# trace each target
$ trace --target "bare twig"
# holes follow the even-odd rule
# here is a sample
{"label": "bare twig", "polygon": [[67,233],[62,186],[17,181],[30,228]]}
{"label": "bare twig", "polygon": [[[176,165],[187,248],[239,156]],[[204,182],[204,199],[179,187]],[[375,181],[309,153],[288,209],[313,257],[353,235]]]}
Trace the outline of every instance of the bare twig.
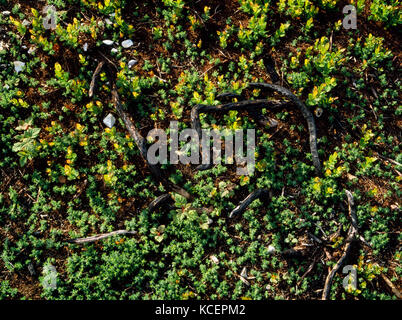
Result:
{"label": "bare twig", "polygon": [[355,212],[353,196],[351,192],[347,190],[344,190],[347,196],[350,218],[351,216],[352,224],[349,229],[346,241],[346,244],[341,257],[329,273],[326,279],[322,295],[322,300],[326,300],[328,299],[331,288],[333,278],[336,273],[340,268],[346,259],[351,247],[352,242],[357,232],[355,225],[357,225],[357,221]]}
{"label": "bare twig", "polygon": [[144,161],[146,162],[149,167],[152,174],[155,178],[167,187],[178,193],[187,199],[191,199],[191,195],[187,191],[171,182],[163,176],[158,166],[154,164],[149,163],[147,157],[147,149],[145,140],[140,133],[136,128],[127,113],[123,110],[117,88],[115,80],[114,72],[111,67],[112,65],[116,68],[114,63],[109,59],[102,54],[110,63],[105,65],[107,75],[109,79],[111,86],[112,97],[116,111],[119,116],[123,121],[127,130],[128,130],[129,134],[136,144]]}
{"label": "bare twig", "polygon": [[158,197],[150,203],[148,207],[149,211],[149,212],[153,212],[156,210],[168,201],[172,199],[171,198],[169,194],[164,194]]}
{"label": "bare twig", "polygon": [[383,279],[388,286],[398,299],[402,299],[402,296],[400,292],[390,280],[383,274],[381,274],[382,279]]}
{"label": "bare twig", "polygon": [[100,61],[98,65],[93,74],[88,95],[89,95],[89,98],[92,98],[93,96],[96,84],[96,81],[104,65],[104,61]]}
{"label": "bare twig", "polygon": [[231,218],[236,215],[238,215],[244,212],[249,205],[251,203],[258,198],[268,195],[269,191],[266,189],[259,189],[249,194],[244,200],[240,202],[238,206],[230,212],[229,217],[230,218]]}
{"label": "bare twig", "polygon": [[316,264],[317,260],[316,258],[315,258],[306,271],[302,276],[297,284],[298,285],[300,285],[303,280],[313,269]]}
{"label": "bare twig", "polygon": [[101,234],[85,238],[80,238],[68,240],[67,242],[72,243],[79,244],[93,242],[106,238],[116,235],[133,235],[137,233],[136,231],[120,230],[116,230],[118,231],[115,231],[108,233]]}
{"label": "bare twig", "polygon": [[390,158],[384,156],[378,153],[377,153],[379,157],[383,159],[384,160],[388,161],[395,165],[400,166],[402,166],[402,164]]}

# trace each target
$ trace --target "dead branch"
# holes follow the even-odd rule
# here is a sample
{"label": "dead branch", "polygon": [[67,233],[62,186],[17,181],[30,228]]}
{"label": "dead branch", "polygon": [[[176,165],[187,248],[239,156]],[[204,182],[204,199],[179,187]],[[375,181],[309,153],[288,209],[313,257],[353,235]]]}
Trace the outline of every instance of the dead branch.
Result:
{"label": "dead branch", "polygon": [[191,199],[191,195],[187,191],[171,182],[164,177],[161,172],[159,166],[149,163],[147,157],[147,149],[145,140],[136,128],[130,119],[127,113],[123,110],[120,99],[117,89],[116,83],[114,80],[114,74],[110,65],[106,64],[105,66],[108,77],[112,87],[111,91],[113,100],[117,113],[122,120],[131,137],[136,144],[140,152],[141,156],[150,169],[152,175],[166,187],[171,188],[174,192],[178,193],[187,199]]}
{"label": "dead branch", "polygon": [[236,215],[238,215],[244,212],[249,205],[251,203],[258,198],[269,195],[269,191],[266,189],[259,189],[249,194],[244,200],[240,202],[238,206],[230,212],[229,217],[230,218],[231,218]]}
{"label": "dead branch", "polygon": [[346,259],[348,254],[350,251],[351,245],[355,236],[357,232],[355,225],[357,225],[357,221],[355,212],[353,196],[351,192],[347,190],[344,190],[347,196],[349,212],[352,221],[352,225],[350,226],[346,240],[346,244],[341,257],[329,273],[326,279],[322,295],[322,300],[327,300],[329,295],[332,283],[333,278],[336,273],[340,268]]}
{"label": "dead branch", "polygon": [[136,231],[120,230],[116,230],[118,231],[115,231],[108,233],[101,234],[85,238],[80,238],[68,240],[67,242],[72,243],[78,244],[94,242],[102,239],[110,237],[116,235],[133,235],[137,233]]}
{"label": "dead branch", "polygon": [[388,161],[397,166],[402,166],[402,164],[390,158],[384,156],[378,153],[378,156],[384,160]]}
{"label": "dead branch", "polygon": [[390,280],[383,274],[381,274],[382,279],[383,279],[388,286],[398,299],[402,299],[402,294],[400,292]]}
{"label": "dead branch", "polygon": [[96,84],[97,79],[104,65],[104,61],[100,61],[98,65],[93,74],[88,95],[89,95],[89,98],[92,98],[95,90]]}
{"label": "dead branch", "polygon": [[216,96],[216,100],[222,101],[223,100],[227,100],[235,98],[239,100],[244,100],[244,97],[240,94],[235,93],[231,92],[227,92],[220,94]]}
{"label": "dead branch", "polygon": [[166,203],[171,199],[170,195],[167,193],[168,194],[164,194],[158,197],[151,202],[148,207],[150,213],[154,212],[156,210]]}
{"label": "dead branch", "polygon": [[278,83],[280,79],[280,78],[275,68],[275,63],[274,61],[270,55],[266,55],[265,57],[264,55],[263,62],[265,67],[267,71],[268,72],[272,82],[274,83]]}
{"label": "dead branch", "polygon": [[311,272],[316,264],[317,260],[317,258],[314,258],[313,262],[311,263],[306,271],[302,276],[298,282],[297,285],[299,286],[302,282],[305,277]]}

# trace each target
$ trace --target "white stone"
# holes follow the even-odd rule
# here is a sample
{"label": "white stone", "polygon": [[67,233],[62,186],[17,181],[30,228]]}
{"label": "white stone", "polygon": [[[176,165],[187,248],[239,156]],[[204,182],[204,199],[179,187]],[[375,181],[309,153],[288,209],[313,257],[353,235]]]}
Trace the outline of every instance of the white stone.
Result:
{"label": "white stone", "polygon": [[127,40],[123,41],[121,45],[124,47],[122,48],[128,48],[132,46],[133,45],[133,41],[131,40]]}
{"label": "white stone", "polygon": [[19,73],[20,72],[24,69],[25,65],[25,63],[20,61],[15,61],[13,62],[14,64],[15,72]]}
{"label": "white stone", "polygon": [[269,245],[267,251],[267,252],[271,254],[271,253],[275,253],[276,251],[275,247],[271,245]]}
{"label": "white stone", "polygon": [[83,49],[85,53],[88,49],[88,43],[86,43],[83,45]]}
{"label": "white stone", "polygon": [[103,122],[107,127],[112,128],[114,125],[116,121],[115,117],[110,113],[104,118]]}
{"label": "white stone", "polygon": [[103,42],[104,44],[109,46],[113,45],[114,42],[111,40],[103,40]]}
{"label": "white stone", "polygon": [[115,48],[113,48],[112,50],[111,48],[111,53],[116,53],[119,51]]}
{"label": "white stone", "polygon": [[11,12],[9,11],[4,11],[1,13],[5,16],[7,16],[11,14]]}
{"label": "white stone", "polygon": [[212,255],[211,254],[210,259],[211,261],[216,264],[219,264],[219,260],[216,256]]}
{"label": "white stone", "polygon": [[30,47],[28,51],[28,55],[29,53],[30,55],[34,53],[36,50],[34,47]]}
{"label": "white stone", "polygon": [[5,50],[7,50],[9,46],[6,42],[0,41],[0,51]]}
{"label": "white stone", "polygon": [[128,67],[130,68],[134,66],[134,65],[138,63],[139,62],[135,59],[133,59],[128,62]]}
{"label": "white stone", "polygon": [[113,23],[110,19],[106,18],[105,21],[108,25],[112,25]]}

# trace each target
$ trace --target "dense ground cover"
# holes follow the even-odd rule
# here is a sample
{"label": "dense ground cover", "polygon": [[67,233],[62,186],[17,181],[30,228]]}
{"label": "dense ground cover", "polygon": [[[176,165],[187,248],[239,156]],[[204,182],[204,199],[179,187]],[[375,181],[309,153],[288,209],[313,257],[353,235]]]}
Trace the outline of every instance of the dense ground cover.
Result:
{"label": "dense ground cover", "polygon": [[[329,295],[330,299],[397,299],[401,285],[400,246],[401,168],[400,41],[401,12],[399,0],[288,0],[214,0],[196,1],[178,0],[146,1],[78,0],[0,1],[0,299],[320,299],[327,276],[348,246],[347,235],[352,225],[345,190],[350,190],[354,198],[358,235],[351,244],[344,265],[351,265],[357,272],[357,286],[344,289],[342,267],[334,276]],[[197,104],[220,105],[216,95],[226,92],[241,94],[249,99],[284,98],[272,92],[248,87],[249,82],[276,83],[291,90],[314,113],[322,170],[315,172],[311,156],[306,121],[295,106],[279,110],[263,109],[264,116],[277,120],[263,125],[247,112],[234,111],[218,114],[201,114],[202,128],[257,129],[256,170],[252,176],[237,176],[235,165],[217,165],[207,171],[196,171],[193,165],[162,165],[162,171],[169,181],[185,189],[192,197],[186,199],[155,180],[121,119],[117,115],[112,97],[111,81],[105,70],[101,71],[94,96],[90,98],[88,92],[94,71],[102,59],[115,68],[117,89],[124,109],[143,136],[153,128],[167,129],[171,120],[179,121],[179,128],[191,128],[191,109]],[[256,199],[241,216],[229,218],[229,214],[249,193],[262,188],[270,189],[269,199]],[[91,236],[121,229],[136,231],[136,235],[118,235],[94,242],[82,244],[68,243],[70,239]],[[356,5],[357,29],[344,29],[342,8],[348,4]],[[43,7],[53,5],[57,11],[57,28],[45,28]],[[151,212],[148,204],[167,191],[174,201]],[[119,119],[111,130],[102,121],[111,112]],[[56,286],[46,286],[53,269],[57,272]]]}

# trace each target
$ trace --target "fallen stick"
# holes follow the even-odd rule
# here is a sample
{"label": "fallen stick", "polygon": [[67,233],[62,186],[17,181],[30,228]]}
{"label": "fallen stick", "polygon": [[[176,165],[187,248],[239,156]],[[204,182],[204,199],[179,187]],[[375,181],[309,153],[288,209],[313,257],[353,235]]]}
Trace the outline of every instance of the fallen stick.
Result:
{"label": "fallen stick", "polygon": [[384,160],[388,161],[397,166],[402,166],[402,164],[390,158],[384,156],[378,153],[378,156]]}
{"label": "fallen stick", "polygon": [[275,64],[273,59],[272,58],[272,57],[267,55],[263,58],[263,62],[266,69],[269,74],[270,78],[271,78],[272,82],[276,83],[279,82],[280,78],[278,74],[275,69]]}
{"label": "fallen stick", "polygon": [[191,195],[187,191],[171,182],[164,177],[161,172],[159,166],[149,163],[147,157],[147,149],[145,140],[140,133],[139,133],[126,112],[124,112],[121,103],[116,84],[112,75],[109,65],[106,65],[106,69],[109,79],[112,85],[112,96],[115,108],[119,116],[123,121],[127,130],[128,130],[129,134],[136,144],[144,161],[146,162],[149,167],[151,172],[155,178],[167,187],[171,188],[174,192],[178,193],[187,199],[191,199]]}
{"label": "fallen stick", "polygon": [[148,208],[150,213],[154,212],[156,210],[162,206],[164,204],[168,202],[171,198],[169,194],[163,194],[155,199],[149,204]]}
{"label": "fallen stick", "polygon": [[137,130],[127,114],[123,111],[120,100],[115,83],[113,83],[112,90],[112,94],[114,102],[115,108],[119,116],[123,121],[132,139],[133,139],[137,146],[143,159],[148,165],[152,173],[157,179],[161,179],[161,173],[159,167],[156,165],[150,164],[147,159],[147,149],[145,140],[142,136]]}
{"label": "fallen stick", "polygon": [[226,92],[221,94],[220,94],[216,96],[216,100],[226,100],[235,98],[239,100],[244,100],[244,97],[240,94],[230,92]]}
{"label": "fallen stick", "polygon": [[346,244],[343,253],[341,257],[329,273],[326,279],[322,295],[322,300],[327,300],[330,292],[333,278],[336,273],[340,268],[346,259],[351,247],[352,241],[357,233],[357,230],[354,225],[357,225],[356,215],[355,213],[354,202],[352,193],[347,190],[345,190],[347,197],[349,210],[349,214],[352,220],[352,224],[348,231],[348,234],[346,240]]}
{"label": "fallen stick", "polygon": [[98,65],[93,74],[88,95],[89,95],[89,98],[92,98],[95,90],[96,85],[96,81],[104,65],[104,61],[100,61]]}
{"label": "fallen stick", "polygon": [[[356,215],[355,210],[351,210],[353,211],[350,211],[351,220],[352,224],[356,231],[356,233],[355,235],[362,243],[371,248],[371,246],[364,238],[360,233],[359,231],[358,224],[357,216]],[[353,196],[350,191],[346,190],[345,191],[345,192],[349,200],[350,198],[353,203]]]}
{"label": "fallen stick", "polygon": [[385,275],[381,273],[381,276],[382,278],[389,287],[391,290],[395,295],[398,299],[402,299],[402,295],[398,289],[395,286]]}
{"label": "fallen stick", "polygon": [[240,202],[238,206],[231,211],[229,215],[229,219],[236,215],[243,213],[250,204],[251,203],[258,198],[268,195],[269,191],[266,189],[259,189],[249,194],[244,200]]}
{"label": "fallen stick", "polygon": [[102,239],[110,237],[116,235],[133,235],[137,233],[136,231],[120,230],[116,230],[118,231],[115,231],[108,233],[101,234],[85,238],[79,238],[75,239],[67,240],[67,242],[72,243],[78,244],[94,242]]}
{"label": "fallen stick", "polygon": [[311,263],[306,271],[301,277],[297,284],[299,287],[300,285],[303,280],[313,269],[316,264],[317,260],[315,257],[312,263]]}
{"label": "fallen stick", "polygon": [[285,88],[281,86],[273,84],[265,83],[249,83],[249,86],[259,88],[267,88],[275,91],[280,93],[291,100],[295,104],[298,106],[307,122],[308,126],[310,147],[313,163],[316,170],[316,174],[320,176],[321,170],[321,166],[318,153],[317,144],[317,139],[316,128],[314,118],[311,112],[307,108],[301,100],[295,96],[292,92]]}

